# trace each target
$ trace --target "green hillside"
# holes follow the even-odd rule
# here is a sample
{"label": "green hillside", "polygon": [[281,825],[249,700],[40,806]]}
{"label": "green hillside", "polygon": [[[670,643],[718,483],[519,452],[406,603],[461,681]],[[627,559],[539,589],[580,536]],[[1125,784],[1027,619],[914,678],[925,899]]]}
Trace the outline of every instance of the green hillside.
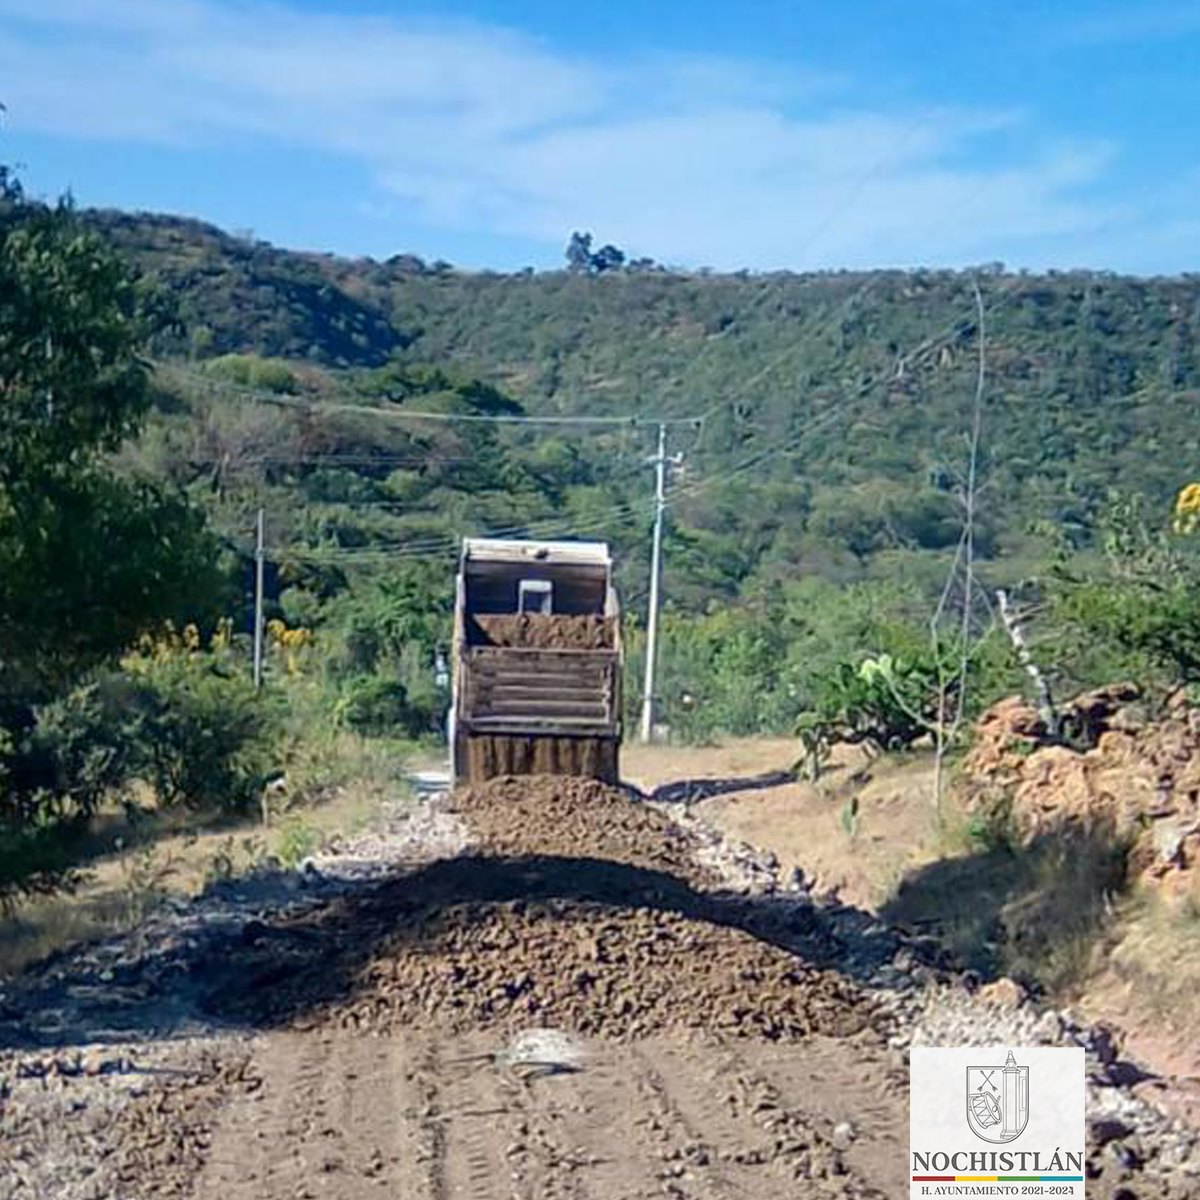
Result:
{"label": "green hillside", "polygon": [[[696,561],[677,548],[686,598],[743,590],[748,580],[814,573],[844,580],[870,575],[879,561],[941,550],[957,538],[955,483],[964,462],[963,435],[975,382],[977,340],[970,277],[950,272],[746,276],[679,275],[657,270],[502,275],[461,273],[405,256],[383,263],[294,254],[242,241],[193,222],[102,214],[96,218],[150,278],[177,296],[182,328],[157,336],[156,351],[194,361],[233,350],[318,364],[328,369],[312,385],[327,398],[387,394],[362,373],[387,359],[407,367],[430,365],[494,384],[531,413],[703,416],[700,428],[676,430],[674,442],[687,457],[672,510],[703,550]],[[1082,545],[1107,490],[1118,486],[1166,503],[1196,462],[1200,433],[1194,418],[1200,387],[1200,279],[1142,280],[1087,274],[1011,275],[992,267],[981,280],[986,306],[987,407],[983,433],[985,496],[981,549],[1005,576],[1028,564],[1030,527],[1050,520]],[[633,468],[651,446],[650,433],[630,429],[619,436],[559,429],[525,442],[543,460],[568,451],[574,466],[538,513],[563,511],[561,487],[602,487],[604,500],[623,505],[647,489]],[[629,489],[615,487],[616,466],[631,473]],[[474,513],[459,509],[454,516],[470,526]],[[479,490],[467,471],[464,490]]]}
{"label": "green hillside", "polygon": [[[155,286],[173,293],[180,321],[155,333],[159,408],[127,462],[185,486],[247,567],[254,509],[266,508],[273,610],[296,622],[337,625],[367,595],[411,575],[432,608],[446,609],[456,543],[465,532],[605,537],[616,545],[628,611],[640,621],[646,596],[655,418],[671,418],[669,449],[684,456],[671,478],[666,575],[669,701],[722,682],[720,712],[700,727],[785,728],[808,693],[796,670],[878,642],[889,621],[918,629],[942,586],[961,530],[967,432],[979,372],[975,279],[984,300],[986,366],[975,550],[983,589],[1035,580],[1072,550],[1086,571],[1098,519],[1114,490],[1142,496],[1148,512],[1163,513],[1200,458],[1199,279],[1126,279],[1107,275],[936,271],[754,275],[676,274],[651,266],[592,272],[467,273],[405,255],[382,263],[286,252],[171,217],[91,216]],[[535,425],[414,419],[405,414],[434,410],[448,414],[629,417],[628,423]],[[410,683],[427,675],[434,633],[407,671]],[[627,691],[637,703],[637,661]]]}

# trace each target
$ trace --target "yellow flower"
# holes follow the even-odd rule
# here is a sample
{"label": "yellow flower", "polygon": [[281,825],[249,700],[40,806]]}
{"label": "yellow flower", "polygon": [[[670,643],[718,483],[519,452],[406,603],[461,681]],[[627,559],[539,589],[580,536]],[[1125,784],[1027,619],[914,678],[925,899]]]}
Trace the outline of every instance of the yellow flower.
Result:
{"label": "yellow flower", "polygon": [[1184,533],[1189,533],[1195,530],[1200,524],[1200,483],[1192,483],[1183,487],[1176,498],[1174,527],[1177,532]]}

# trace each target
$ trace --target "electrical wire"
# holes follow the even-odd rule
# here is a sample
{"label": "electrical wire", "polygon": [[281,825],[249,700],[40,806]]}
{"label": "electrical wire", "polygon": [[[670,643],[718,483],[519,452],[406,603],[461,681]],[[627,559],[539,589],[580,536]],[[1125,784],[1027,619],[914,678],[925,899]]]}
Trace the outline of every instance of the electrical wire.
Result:
{"label": "electrical wire", "polygon": [[699,415],[685,417],[597,414],[546,415],[514,414],[454,413],[396,407],[387,408],[360,402],[318,400],[303,400],[277,393],[216,380],[200,372],[183,368],[172,367],[173,372],[215,390],[277,406],[311,412],[339,412],[388,418],[457,424],[470,423],[527,426],[537,425],[589,427],[628,427],[667,425],[697,425]]}
{"label": "electrical wire", "polygon": [[[840,398],[780,446],[767,447],[718,474],[678,488],[668,497],[669,504],[679,498],[690,498],[715,485],[729,482],[735,477],[767,460],[783,457],[791,453],[811,434],[829,424],[849,406],[872,390],[881,381],[878,373],[857,387],[850,396]],[[903,356],[898,360],[910,365],[947,342],[962,335],[972,322],[959,317],[941,333],[926,339],[907,356]],[[990,315],[1000,310],[1015,294],[1021,282],[1018,278],[985,312]]]}
{"label": "electrical wire", "polygon": [[[273,557],[308,558],[317,557],[355,560],[380,556],[403,559],[426,557],[442,551],[457,550],[461,540],[461,534],[448,532],[391,543],[376,543],[362,547],[340,547],[286,548],[274,552]],[[639,510],[652,508],[652,500],[648,499],[622,502],[610,505],[581,523],[560,516],[544,518],[489,530],[486,536],[501,537],[523,535],[537,540],[548,539],[554,536],[577,536],[611,527],[614,523],[640,516]]]}

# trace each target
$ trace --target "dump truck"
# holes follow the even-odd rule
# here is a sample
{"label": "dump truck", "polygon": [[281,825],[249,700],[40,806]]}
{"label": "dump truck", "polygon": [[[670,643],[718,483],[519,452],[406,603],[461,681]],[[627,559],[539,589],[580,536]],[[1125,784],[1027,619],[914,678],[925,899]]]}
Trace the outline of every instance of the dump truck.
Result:
{"label": "dump truck", "polygon": [[550,774],[591,776],[615,784],[619,775],[621,655],[620,615],[609,548],[606,543],[465,538],[457,581],[451,674],[452,702],[449,723],[453,779],[476,782],[501,775]]}

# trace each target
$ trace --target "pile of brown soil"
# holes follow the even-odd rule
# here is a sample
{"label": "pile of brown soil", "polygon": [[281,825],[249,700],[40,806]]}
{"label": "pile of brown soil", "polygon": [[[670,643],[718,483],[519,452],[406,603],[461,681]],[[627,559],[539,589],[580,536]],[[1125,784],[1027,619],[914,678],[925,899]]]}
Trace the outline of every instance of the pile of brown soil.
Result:
{"label": "pile of brown soil", "polygon": [[537,1024],[616,1039],[632,1039],[685,1030],[757,1039],[794,1040],[816,1033],[842,1035],[886,1023],[860,988],[835,972],[819,969],[792,950],[788,927],[749,900],[718,891],[718,877],[697,861],[697,842],[657,810],[597,781],[558,777],[502,778],[456,792],[450,801],[482,842],[480,852],[439,861],[298,921],[256,931],[235,969],[233,990],[214,982],[214,1009],[237,1018],[388,1033],[410,1025],[455,1033],[490,1028],[510,1030]]}
{"label": "pile of brown soil", "polygon": [[483,635],[483,644],[501,647],[594,650],[615,648],[616,624],[614,619],[590,615],[535,614],[526,613],[507,615],[480,615],[473,619]]}
{"label": "pile of brown soil", "polygon": [[487,849],[505,855],[529,854],[595,858],[668,873],[701,887],[716,884],[714,874],[696,862],[696,840],[660,811],[594,779],[543,775],[523,777],[503,777],[458,790],[451,796],[451,809],[460,813]]}
{"label": "pile of brown soil", "polygon": [[869,1024],[870,1008],[857,988],[832,972],[816,970],[791,954],[741,931],[659,910],[563,901],[515,902],[498,904],[462,904],[441,912],[416,943],[399,938],[363,969],[353,999],[326,1015],[335,1025],[385,1033],[408,1025],[431,1025],[460,1033],[490,1027],[510,1030],[545,1025],[621,1041],[686,1030],[757,1039],[792,1040],[815,1034],[848,1035]]}
{"label": "pile of brown soil", "polygon": [[589,779],[536,776],[503,778],[455,792],[450,802],[482,841],[486,854],[445,890],[457,901],[438,906],[389,938],[358,975],[353,1000],[330,1016],[337,1023],[376,1031],[427,1021],[456,1030],[548,1024],[585,1034],[624,1039],[687,1029],[767,1039],[795,1039],[814,1033],[844,1034],[863,1028],[870,1013],[858,990],[835,974],[816,970],[791,953],[728,923],[737,919],[709,892],[719,881],[696,861],[696,841],[664,815],[620,790]]}

